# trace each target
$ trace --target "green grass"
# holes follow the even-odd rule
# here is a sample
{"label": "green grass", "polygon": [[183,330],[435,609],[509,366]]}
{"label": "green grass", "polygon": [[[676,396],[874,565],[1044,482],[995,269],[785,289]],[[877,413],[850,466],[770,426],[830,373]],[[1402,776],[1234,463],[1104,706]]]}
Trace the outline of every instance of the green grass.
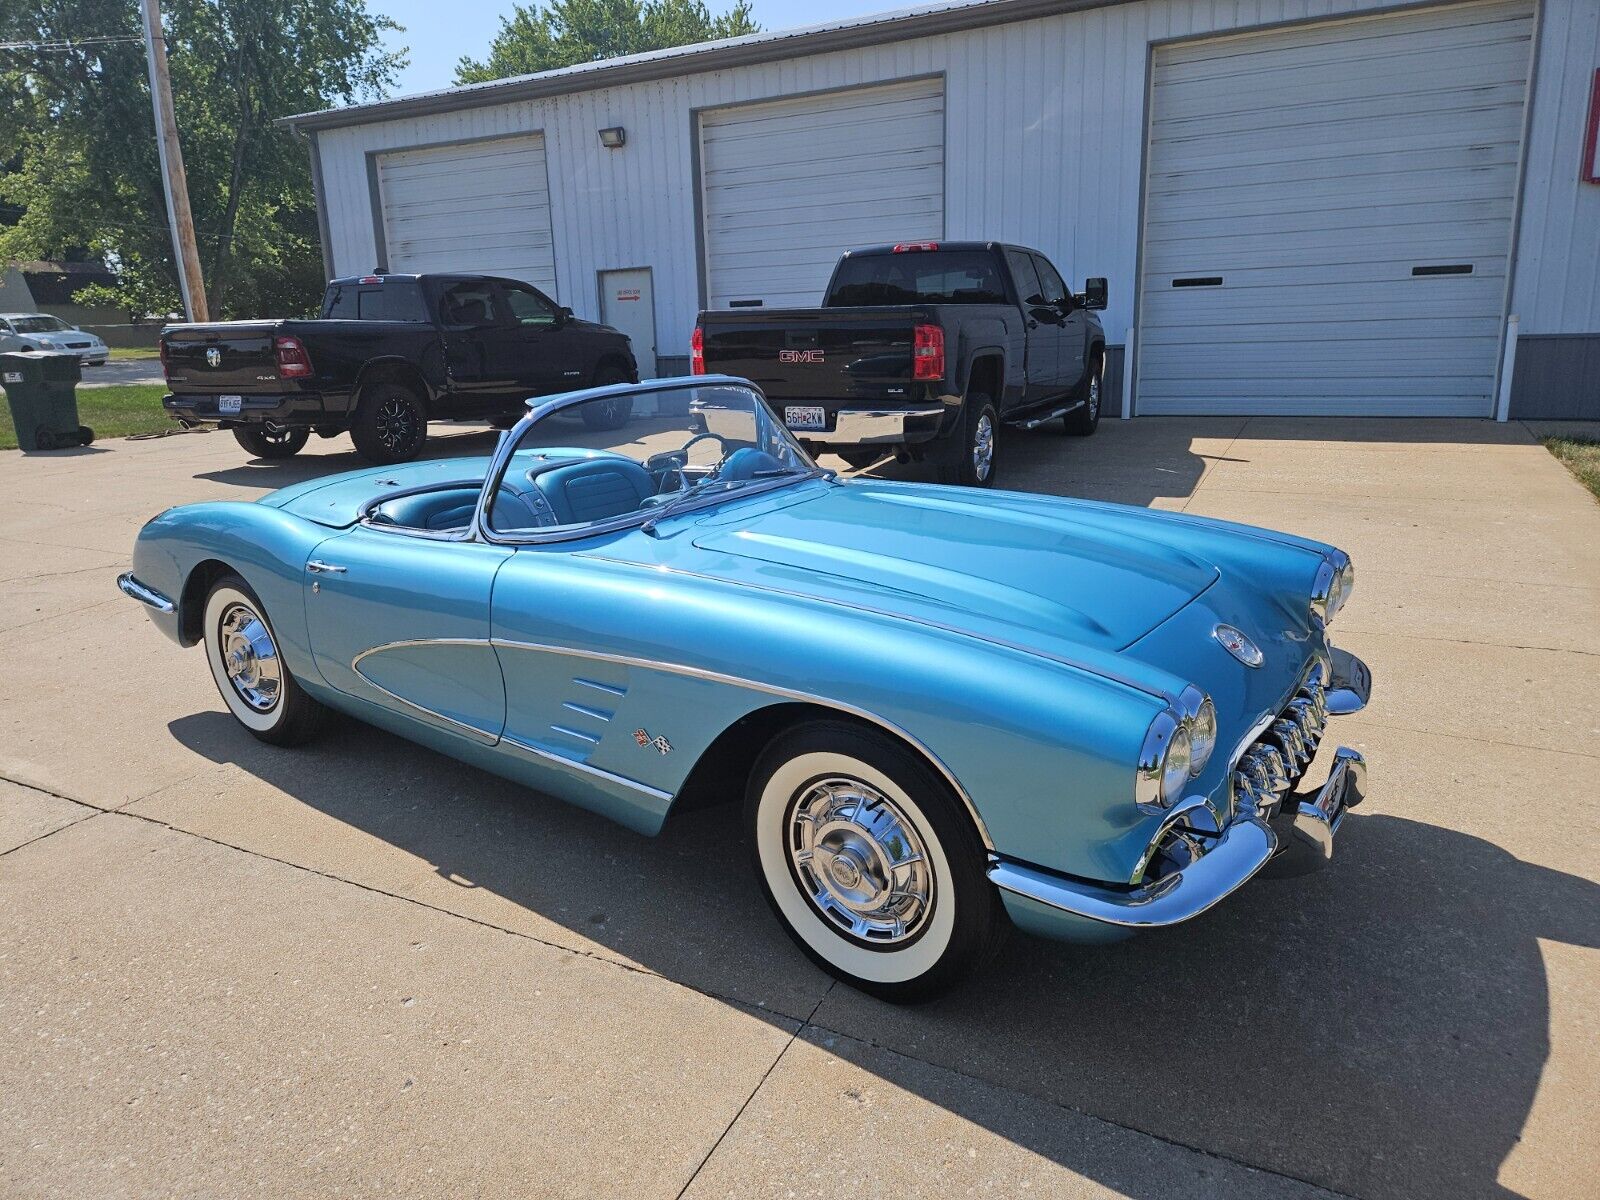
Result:
{"label": "green grass", "polygon": [[112,347],[109,352],[111,361],[154,360],[159,358],[158,350],[154,347],[142,348],[132,348]]}
{"label": "green grass", "polygon": [[[98,440],[179,428],[161,407],[161,398],[167,390],[163,385],[111,385],[92,388],[80,388],[77,392],[79,422],[93,429]],[[17,449],[18,445],[8,406],[0,406],[0,450]]]}
{"label": "green grass", "polygon": [[1600,441],[1576,438],[1553,437],[1545,439],[1546,448],[1571,471],[1581,483],[1600,500]]}

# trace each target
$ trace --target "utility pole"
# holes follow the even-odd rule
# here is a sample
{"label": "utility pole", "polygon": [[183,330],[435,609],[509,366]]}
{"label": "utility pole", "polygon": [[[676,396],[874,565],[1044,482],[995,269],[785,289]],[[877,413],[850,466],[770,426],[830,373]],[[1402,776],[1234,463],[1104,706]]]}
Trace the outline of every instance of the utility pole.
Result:
{"label": "utility pole", "polygon": [[171,92],[167,60],[158,0],[141,0],[151,89],[159,151],[171,235],[187,320],[205,323],[209,318]]}

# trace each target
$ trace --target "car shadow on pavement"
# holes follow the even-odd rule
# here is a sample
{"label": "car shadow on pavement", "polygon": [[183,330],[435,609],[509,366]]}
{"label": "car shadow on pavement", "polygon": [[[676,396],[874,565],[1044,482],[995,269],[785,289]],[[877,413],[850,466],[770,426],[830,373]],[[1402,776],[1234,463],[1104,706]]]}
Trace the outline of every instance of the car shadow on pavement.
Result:
{"label": "car shadow on pavement", "polygon": [[[638,837],[599,818],[344,718],[314,744],[292,752],[259,744],[219,711],[173,721],[175,739],[212,761],[231,764],[268,786],[243,785],[238,804],[304,806],[338,822],[296,848],[298,864],[376,886],[348,864],[393,859],[362,848],[363,834],[426,863],[406,897],[560,945],[628,962],[787,1026],[810,1017],[812,1037],[885,1079],[1062,1165],[1136,1196],[1156,1195],[1134,1172],[1078,1150],[1054,1123],[943,1072],[949,1071],[1178,1143],[1361,1197],[1513,1196],[1496,1182],[1502,1163],[1521,1135],[1548,1055],[1549,991],[1539,940],[1600,948],[1600,886],[1526,862],[1473,835],[1368,809],[1350,814],[1331,870],[1295,880],[1261,880],[1189,925],[1102,949],[1059,945],[1014,934],[991,965],[958,990],[928,1005],[899,1009],[829,982],[792,947],[758,894],[736,803],[674,814],[659,839]],[[242,826],[264,829],[259,812]]]}

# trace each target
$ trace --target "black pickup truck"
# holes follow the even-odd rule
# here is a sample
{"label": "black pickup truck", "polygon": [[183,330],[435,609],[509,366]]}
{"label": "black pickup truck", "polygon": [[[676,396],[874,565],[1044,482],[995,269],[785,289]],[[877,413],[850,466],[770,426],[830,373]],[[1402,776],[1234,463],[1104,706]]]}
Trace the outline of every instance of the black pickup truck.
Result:
{"label": "black pickup truck", "polygon": [[[284,458],[302,449],[312,431],[327,438],[348,431],[360,456],[383,465],[415,458],[425,443],[429,419],[484,419],[505,428],[521,415],[526,398],[594,385],[635,381],[638,369],[626,336],[611,327],[583,321],[526,283],[485,275],[379,275],[333,280],[326,290],[319,319],[168,325],[160,336],[161,357],[171,394],[162,401],[169,414],[184,424],[229,427],[243,448],[259,458]],[[628,413],[597,413],[591,420],[613,418],[620,427]]]}
{"label": "black pickup truck", "polygon": [[743,376],[758,384],[798,438],[860,467],[891,450],[903,458],[934,458],[945,481],[987,487],[995,477],[996,434],[1001,423],[1031,428],[1059,419],[1066,434],[1092,435],[1100,415],[1105,336],[1095,311],[1106,307],[1106,279],[1088,279],[1083,294],[1072,294],[1052,264],[1038,251],[992,242],[913,242],[849,250],[836,266],[820,309],[741,309],[702,311],[692,340],[692,369]]}

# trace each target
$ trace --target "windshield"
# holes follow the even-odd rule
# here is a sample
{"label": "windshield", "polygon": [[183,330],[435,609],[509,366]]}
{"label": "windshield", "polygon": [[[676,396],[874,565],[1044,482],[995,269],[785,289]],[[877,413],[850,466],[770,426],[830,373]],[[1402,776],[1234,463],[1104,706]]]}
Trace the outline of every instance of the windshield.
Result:
{"label": "windshield", "polygon": [[733,384],[706,384],[618,394],[582,401],[538,419],[519,436],[487,512],[491,529],[500,534],[518,534],[612,524],[634,516],[659,519],[703,496],[727,494],[770,481],[811,475],[817,469],[751,387]]}
{"label": "windshield", "polygon": [[72,328],[56,317],[45,315],[11,318],[11,324],[17,333],[42,333],[63,331]]}

